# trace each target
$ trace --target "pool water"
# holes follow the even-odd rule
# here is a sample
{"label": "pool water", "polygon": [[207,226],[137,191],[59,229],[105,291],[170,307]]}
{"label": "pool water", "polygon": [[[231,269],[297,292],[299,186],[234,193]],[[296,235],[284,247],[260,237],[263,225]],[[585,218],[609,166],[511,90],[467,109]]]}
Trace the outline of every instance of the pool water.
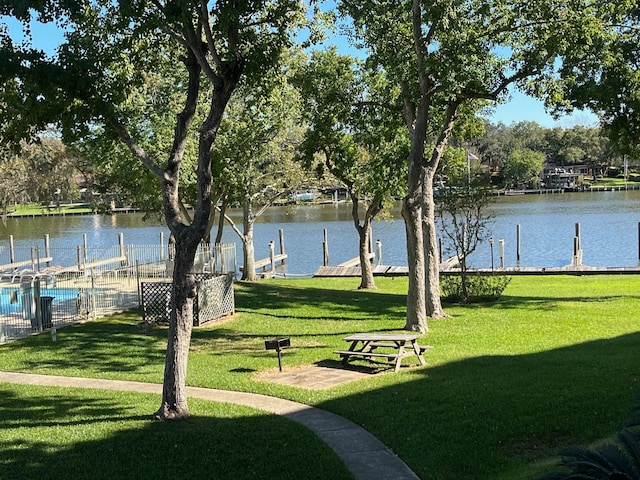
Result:
{"label": "pool water", "polygon": [[[26,299],[29,303],[31,300],[32,292],[32,288],[23,289],[20,287],[0,287],[0,314],[8,314],[23,311],[23,301]],[[80,289],[74,288],[54,288],[56,289],[40,288],[40,297],[53,297],[53,304],[69,300],[77,300],[80,295]]]}

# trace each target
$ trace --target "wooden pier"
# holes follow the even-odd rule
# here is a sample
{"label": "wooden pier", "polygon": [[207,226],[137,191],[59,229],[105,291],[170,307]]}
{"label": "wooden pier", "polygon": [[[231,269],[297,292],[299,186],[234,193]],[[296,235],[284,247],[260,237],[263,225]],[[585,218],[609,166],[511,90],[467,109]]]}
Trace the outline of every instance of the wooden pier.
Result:
{"label": "wooden pier", "polygon": [[[570,265],[565,267],[521,267],[492,269],[488,268],[467,270],[467,274],[472,275],[506,275],[510,276],[523,275],[572,275],[576,276],[597,275],[636,275],[640,274],[640,267],[593,267],[582,265],[578,266]],[[357,277],[361,276],[361,267],[320,266],[313,275],[315,277]],[[408,267],[404,266],[379,266],[374,267],[374,276],[393,277],[408,276]],[[449,275],[460,275],[460,269],[441,269],[440,274],[444,276]]]}
{"label": "wooden pier", "polygon": [[[269,247],[269,257],[253,261],[255,270],[262,269],[262,273],[260,274],[262,277],[275,276],[276,267],[276,263],[284,264],[289,255],[285,253],[284,238],[284,233],[282,229],[279,230],[280,253],[276,255],[275,250],[274,242],[270,240]],[[244,265],[239,269],[243,272]]]}

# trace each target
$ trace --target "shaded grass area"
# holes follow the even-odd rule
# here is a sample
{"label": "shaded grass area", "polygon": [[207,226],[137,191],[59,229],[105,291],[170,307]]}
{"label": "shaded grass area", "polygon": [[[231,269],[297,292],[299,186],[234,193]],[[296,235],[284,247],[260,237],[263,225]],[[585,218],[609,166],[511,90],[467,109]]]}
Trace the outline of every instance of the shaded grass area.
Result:
{"label": "shaded grass area", "polygon": [[3,480],[24,479],[119,479],[232,478],[255,479],[278,478],[290,479],[311,478],[352,478],[329,448],[307,429],[287,419],[244,407],[197,400],[190,401],[192,416],[184,422],[151,422],[148,413],[159,403],[159,396],[97,390],[69,389],[0,384],[0,476]]}
{"label": "shaded grass area", "polygon": [[[262,382],[259,373],[277,369],[276,353],[264,350],[264,340],[276,336],[291,336],[292,347],[284,352],[283,363],[287,369],[321,362],[338,365],[338,357],[332,351],[346,347],[343,337],[355,332],[397,332],[404,326],[406,279],[377,279],[378,291],[358,291],[356,279],[308,279],[267,281],[236,285],[237,314],[234,318],[194,330],[188,382],[192,385],[250,391],[275,395],[319,406],[347,417],[371,431],[411,466],[422,479],[531,479],[550,468],[549,460],[561,446],[577,443],[586,445],[612,435],[626,417],[640,386],[639,326],[640,276],[552,277],[514,277],[500,302],[480,305],[446,305],[450,318],[430,322],[430,331],[421,342],[435,346],[426,356],[427,367],[403,368],[399,374],[387,373],[319,392]],[[2,369],[161,382],[167,331],[156,327],[149,336],[140,335],[135,324],[140,317],[133,313],[60,330],[56,344],[47,336],[34,337],[0,347]],[[156,405],[146,405],[146,413],[151,413]]]}

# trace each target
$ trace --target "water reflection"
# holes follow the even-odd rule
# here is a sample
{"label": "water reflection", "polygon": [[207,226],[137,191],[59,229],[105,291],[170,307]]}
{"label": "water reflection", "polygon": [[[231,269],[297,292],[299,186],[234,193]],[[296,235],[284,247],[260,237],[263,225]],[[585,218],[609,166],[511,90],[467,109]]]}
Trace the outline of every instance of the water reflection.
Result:
{"label": "water reflection", "polygon": [[[491,207],[494,218],[490,225],[489,235],[495,240],[494,249],[495,264],[499,265],[498,240],[505,239],[505,265],[516,266],[516,224],[521,226],[521,266],[563,266],[571,262],[576,223],[580,223],[584,264],[595,266],[637,266],[639,254],[638,239],[638,223],[640,219],[640,191],[597,193],[577,193],[499,197]],[[286,250],[289,255],[286,270],[289,274],[311,275],[322,262],[322,246],[325,228],[328,234],[330,263],[334,265],[357,256],[357,238],[348,204],[271,208],[258,221],[255,231],[256,258],[268,257],[268,242],[272,240],[278,245],[278,230],[284,229]],[[0,241],[13,236],[17,245],[42,246],[45,232],[50,235],[52,246],[74,246],[82,244],[84,233],[90,246],[116,245],[119,233],[123,231],[126,244],[154,244],[168,238],[168,229],[157,219],[144,219],[143,214],[119,214],[111,216],[99,215],[10,219],[0,227]],[[396,204],[387,210],[387,219],[374,222],[373,239],[382,241],[384,263],[388,265],[406,265],[404,224],[400,216],[400,205]],[[491,263],[490,246],[486,240],[470,258],[471,267],[489,267]],[[236,242],[240,258],[240,242],[228,227],[223,236],[223,242]],[[232,209],[229,214],[236,222],[241,223],[241,211]]]}

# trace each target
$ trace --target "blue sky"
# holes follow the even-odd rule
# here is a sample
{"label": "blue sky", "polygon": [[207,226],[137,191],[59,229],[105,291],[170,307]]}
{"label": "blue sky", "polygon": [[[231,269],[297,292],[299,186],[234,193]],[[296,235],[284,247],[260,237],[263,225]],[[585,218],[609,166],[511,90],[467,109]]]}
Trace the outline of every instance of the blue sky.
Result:
{"label": "blue sky", "polygon": [[[510,100],[506,103],[497,106],[494,111],[488,118],[494,123],[503,122],[506,126],[514,122],[527,121],[534,121],[547,128],[555,127],[570,128],[577,125],[588,126],[593,126],[597,124],[597,118],[592,113],[582,111],[566,116],[555,119],[545,111],[543,103],[536,99],[517,92],[512,92]],[[44,25],[33,21],[31,29],[35,46],[42,49],[49,54],[53,54],[57,45],[63,40],[61,30],[54,25]],[[21,25],[10,19],[0,17],[7,24],[10,34],[15,42],[20,42],[23,37]],[[335,39],[336,44],[344,46],[346,42],[342,39]]]}

